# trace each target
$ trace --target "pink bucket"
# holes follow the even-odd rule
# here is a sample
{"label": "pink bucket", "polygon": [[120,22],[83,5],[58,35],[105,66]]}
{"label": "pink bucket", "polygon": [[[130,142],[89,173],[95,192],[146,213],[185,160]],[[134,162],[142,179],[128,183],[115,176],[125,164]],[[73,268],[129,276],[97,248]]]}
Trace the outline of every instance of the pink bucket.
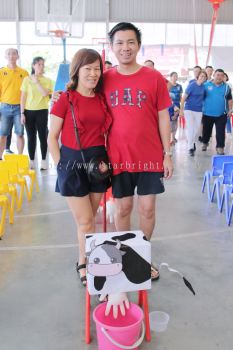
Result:
{"label": "pink bucket", "polygon": [[[106,303],[102,303],[95,308],[93,312],[93,318],[96,324],[97,337],[98,343],[98,350],[120,350],[122,349],[137,350],[139,345],[141,344],[144,338],[145,333],[145,329],[143,321],[144,316],[141,308],[137,304],[130,303],[130,309],[126,311],[126,316],[119,315],[117,319],[114,319],[112,312],[107,317],[105,314]],[[141,335],[139,334],[141,329]]]}

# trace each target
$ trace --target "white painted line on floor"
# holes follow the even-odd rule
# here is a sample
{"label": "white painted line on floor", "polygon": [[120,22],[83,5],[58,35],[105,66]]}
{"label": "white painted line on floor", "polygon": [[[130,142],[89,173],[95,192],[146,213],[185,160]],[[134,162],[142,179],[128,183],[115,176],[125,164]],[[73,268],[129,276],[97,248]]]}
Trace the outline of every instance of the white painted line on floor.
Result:
{"label": "white painted line on floor", "polygon": [[[216,234],[231,233],[232,235],[232,230],[228,229],[223,229],[221,230],[212,230],[196,232],[177,235],[164,237],[152,237],[151,241],[163,241],[179,239],[187,239],[200,236],[211,234]],[[79,244],[75,243],[77,244],[68,244],[48,245],[28,246],[16,246],[0,247],[0,251],[13,251],[34,250],[55,249],[77,248]]]}
{"label": "white painted line on floor", "polygon": [[62,210],[51,212],[38,213],[34,214],[17,215],[16,214],[15,218],[20,218],[18,219],[22,218],[43,216],[55,215],[58,214],[70,212],[70,210],[69,209],[66,209]]}
{"label": "white painted line on floor", "polygon": [[190,233],[180,234],[171,236],[161,237],[152,236],[151,242],[152,241],[163,241],[179,239],[196,237],[204,235],[212,234],[216,234],[231,233],[232,235],[232,229],[218,229],[216,230],[212,230],[202,231]]}
{"label": "white painted line on floor", "polygon": [[31,250],[36,250],[53,249],[75,248],[79,247],[78,246],[78,244],[63,244],[59,245],[47,245],[29,246],[20,246],[4,247],[0,247],[0,251],[14,251]]}

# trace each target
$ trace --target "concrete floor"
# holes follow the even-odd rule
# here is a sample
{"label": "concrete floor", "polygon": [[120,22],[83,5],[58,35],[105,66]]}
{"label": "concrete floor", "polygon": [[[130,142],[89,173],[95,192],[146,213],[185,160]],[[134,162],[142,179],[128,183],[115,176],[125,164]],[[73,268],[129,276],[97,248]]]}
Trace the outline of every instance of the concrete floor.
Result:
{"label": "concrete floor", "polygon": [[[214,152],[214,145],[205,152],[201,152],[199,143],[196,156],[192,158],[187,155],[186,143],[181,134],[175,149],[175,173],[173,179],[166,183],[166,193],[159,197],[157,209],[157,223],[152,242],[152,254],[156,263],[167,262],[172,267],[181,271],[191,282],[196,292],[196,296],[192,295],[177,276],[162,269],[160,281],[154,283],[149,295],[150,310],[161,310],[170,314],[170,320],[166,333],[153,333],[151,343],[144,342],[140,349],[149,350],[198,350],[231,350],[233,341],[233,226],[227,227],[224,215],[217,212],[216,203],[208,204],[206,194],[201,193],[201,187],[203,172],[210,167],[211,157]],[[85,290],[81,285],[74,270],[77,257],[77,248],[74,222],[65,202],[58,194],[54,193],[55,171],[49,170],[39,177],[41,192],[35,195],[31,203],[24,203],[22,212],[16,215],[14,226],[6,226],[6,233],[0,243],[0,350],[97,350],[96,336],[93,321],[92,326],[93,341],[88,347],[84,342],[84,306]],[[226,153],[233,153],[232,137],[228,135]],[[137,219],[135,214],[132,223],[133,228],[137,229]],[[93,296],[92,307],[98,304]],[[136,301],[136,294],[132,294],[131,300]],[[97,229],[101,233],[101,225],[97,224]],[[109,225],[109,231],[114,229]]]}

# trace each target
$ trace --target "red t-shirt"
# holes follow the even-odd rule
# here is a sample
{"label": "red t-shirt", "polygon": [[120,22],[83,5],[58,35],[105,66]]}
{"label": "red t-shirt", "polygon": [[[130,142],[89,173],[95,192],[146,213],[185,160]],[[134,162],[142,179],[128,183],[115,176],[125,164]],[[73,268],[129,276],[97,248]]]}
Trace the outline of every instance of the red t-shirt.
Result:
{"label": "red t-shirt", "polygon": [[126,75],[119,74],[116,68],[106,71],[104,75],[104,90],[107,103],[113,117],[113,121],[108,138],[108,153],[113,166],[114,174],[118,174],[125,171],[132,172],[158,172],[163,171],[163,149],[159,132],[158,121],[158,111],[168,108],[171,104],[167,87],[163,76],[157,71],[147,67],[143,67],[134,74]]}
{"label": "red t-shirt", "polygon": [[69,96],[68,98],[67,92],[63,92],[57,102],[52,106],[51,114],[64,119],[61,134],[61,143],[65,146],[75,149],[80,149],[76,140],[73,120],[69,103],[69,98],[72,103],[74,108],[75,117],[78,128],[81,145],[83,149],[90,147],[104,145],[105,141],[104,134],[108,129],[111,124],[112,119],[102,98],[97,94],[93,97],[89,97],[83,96],[76,91],[68,91]]}

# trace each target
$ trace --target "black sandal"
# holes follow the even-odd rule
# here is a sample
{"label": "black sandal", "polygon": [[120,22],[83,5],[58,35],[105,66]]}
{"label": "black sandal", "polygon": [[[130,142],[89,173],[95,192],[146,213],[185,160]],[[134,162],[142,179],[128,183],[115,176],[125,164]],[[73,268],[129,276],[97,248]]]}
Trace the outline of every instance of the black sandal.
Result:
{"label": "black sandal", "polygon": [[86,286],[87,280],[86,276],[82,276],[81,278],[80,271],[81,269],[85,269],[86,268],[86,264],[85,263],[83,264],[78,265],[78,262],[76,265],[76,270],[79,274],[79,277],[81,282],[83,286]]}
{"label": "black sandal", "polygon": [[[160,278],[160,274],[158,269],[152,264],[151,265],[151,281],[155,281],[159,279]],[[152,277],[152,274],[153,272],[157,274],[156,275],[155,277]]]}

